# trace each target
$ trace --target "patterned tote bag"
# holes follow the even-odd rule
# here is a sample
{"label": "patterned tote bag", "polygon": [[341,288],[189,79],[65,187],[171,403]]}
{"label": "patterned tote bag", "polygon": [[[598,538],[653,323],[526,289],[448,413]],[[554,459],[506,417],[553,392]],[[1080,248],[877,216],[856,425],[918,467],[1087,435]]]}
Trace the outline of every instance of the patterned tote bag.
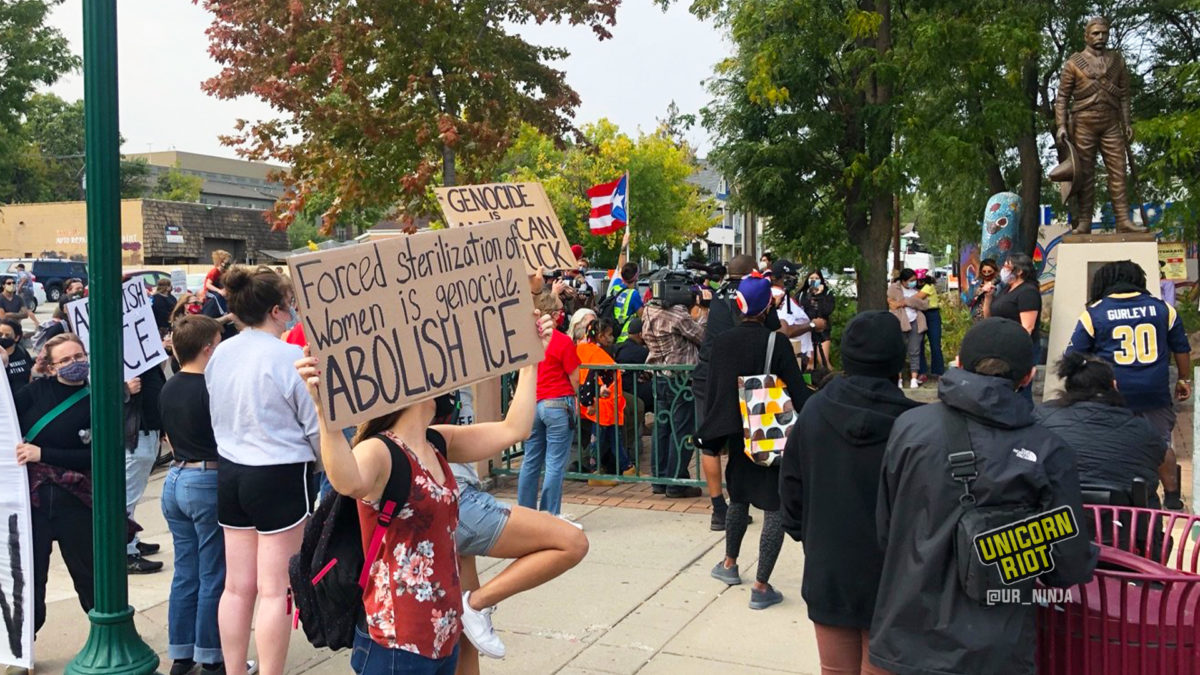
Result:
{"label": "patterned tote bag", "polygon": [[768,467],[776,464],[782,455],[785,445],[796,420],[796,413],[791,399],[782,380],[769,371],[777,333],[772,331],[768,341],[764,374],[738,377],[739,399],[745,443],[744,452],[755,464]]}

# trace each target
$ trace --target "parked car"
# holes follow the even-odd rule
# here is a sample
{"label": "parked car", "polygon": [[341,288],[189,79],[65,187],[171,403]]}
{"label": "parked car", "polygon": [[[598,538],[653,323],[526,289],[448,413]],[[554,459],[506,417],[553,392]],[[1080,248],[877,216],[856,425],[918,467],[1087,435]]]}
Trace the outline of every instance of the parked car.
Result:
{"label": "parked car", "polygon": [[[46,303],[47,299],[43,284],[33,280],[32,286],[34,305],[30,307],[31,311],[36,311],[39,306]],[[9,279],[15,280],[15,274],[7,273],[0,273],[0,285]]]}
{"label": "parked car", "polygon": [[152,294],[155,290],[159,279],[164,278],[170,280],[171,276],[168,271],[147,269],[148,270],[134,270],[123,273],[122,282],[126,282],[133,278],[138,277],[142,279],[148,294]]}
{"label": "parked car", "polygon": [[34,279],[43,285],[46,298],[49,302],[58,302],[68,279],[77,278],[81,280],[86,288],[89,280],[86,263],[63,259],[41,258],[36,259],[28,258],[0,260],[0,273],[16,273],[16,264],[24,264],[27,270],[33,275]]}

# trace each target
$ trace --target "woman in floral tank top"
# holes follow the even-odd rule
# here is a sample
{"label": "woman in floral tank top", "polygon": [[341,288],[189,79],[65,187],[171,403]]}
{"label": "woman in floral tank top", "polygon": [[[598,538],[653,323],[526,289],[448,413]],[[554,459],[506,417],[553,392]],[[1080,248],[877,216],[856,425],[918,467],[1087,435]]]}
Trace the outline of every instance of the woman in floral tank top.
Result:
{"label": "woman in floral tank top", "polygon": [[[447,461],[465,463],[483,460],[529,437],[536,408],[536,365],[521,369],[517,389],[504,421],[466,426],[430,426],[433,419],[449,414],[449,397],[426,400],[362,424],[351,445],[339,429],[330,428],[321,413],[321,453],[326,473],[335,491],[360,500],[359,514],[365,552],[370,542],[384,488],[394,471],[408,477],[408,492],[397,499],[402,505],[386,531],[378,558],[371,562],[364,598],[365,620],[358,628],[350,664],[357,675],[404,673],[452,675],[456,666],[461,629],[462,599],[454,535],[458,518],[456,483]],[[296,364],[320,413],[320,371],[306,348],[306,357]],[[544,347],[553,333],[553,320],[548,316],[538,318],[538,328]]]}

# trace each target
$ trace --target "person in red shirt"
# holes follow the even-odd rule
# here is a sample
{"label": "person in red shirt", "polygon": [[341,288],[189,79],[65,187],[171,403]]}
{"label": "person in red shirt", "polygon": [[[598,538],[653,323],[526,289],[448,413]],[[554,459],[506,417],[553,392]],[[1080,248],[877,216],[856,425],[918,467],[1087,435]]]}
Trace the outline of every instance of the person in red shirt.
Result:
{"label": "person in red shirt", "polygon": [[222,250],[215,250],[212,254],[213,267],[206,274],[203,287],[199,290],[199,295],[202,301],[206,299],[209,291],[224,294],[220,277],[230,265],[232,260],[232,255],[226,251]]}
{"label": "person in red shirt", "polygon": [[[538,366],[537,391],[537,409],[531,436],[524,444],[524,455],[518,482],[518,505],[528,508],[543,510],[555,515],[560,513],[564,474],[569,456],[574,420],[580,361],[574,344],[566,334],[555,330],[547,346],[544,359]],[[561,310],[561,302],[552,294],[543,293],[535,296],[535,306],[544,313],[554,315]],[[544,466],[545,472],[539,500],[539,482]]]}

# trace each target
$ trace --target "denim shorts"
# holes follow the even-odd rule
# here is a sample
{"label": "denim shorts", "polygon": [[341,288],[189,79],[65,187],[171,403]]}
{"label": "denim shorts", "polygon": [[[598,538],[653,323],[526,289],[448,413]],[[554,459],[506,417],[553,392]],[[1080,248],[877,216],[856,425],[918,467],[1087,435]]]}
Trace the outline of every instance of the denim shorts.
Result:
{"label": "denim shorts", "polygon": [[480,556],[489,554],[499,538],[510,516],[512,507],[508,504],[497,500],[489,493],[479,489],[475,486],[465,482],[460,485],[459,504],[459,522],[455,532],[458,554],[464,556]]}

